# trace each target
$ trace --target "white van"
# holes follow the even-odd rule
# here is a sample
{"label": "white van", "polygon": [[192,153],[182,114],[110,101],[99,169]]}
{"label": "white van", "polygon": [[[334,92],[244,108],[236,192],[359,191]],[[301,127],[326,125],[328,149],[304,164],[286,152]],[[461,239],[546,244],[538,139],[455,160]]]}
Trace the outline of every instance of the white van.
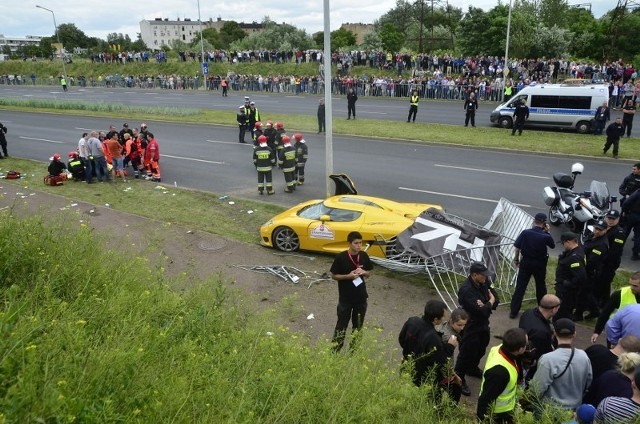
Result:
{"label": "white van", "polygon": [[516,104],[524,98],[531,114],[526,122],[525,126],[540,126],[564,129],[574,129],[581,133],[589,133],[591,129],[591,122],[595,115],[596,109],[609,99],[608,86],[598,84],[578,86],[563,84],[538,84],[528,86],[523,89],[507,102],[498,106],[490,115],[490,121],[504,128],[511,128],[513,124],[513,117]]}

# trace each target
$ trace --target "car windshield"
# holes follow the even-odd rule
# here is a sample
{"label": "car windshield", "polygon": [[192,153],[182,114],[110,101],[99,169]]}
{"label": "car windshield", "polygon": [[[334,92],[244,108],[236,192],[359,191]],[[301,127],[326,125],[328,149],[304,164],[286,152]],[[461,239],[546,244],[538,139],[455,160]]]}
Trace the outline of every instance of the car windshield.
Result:
{"label": "car windshield", "polygon": [[333,222],[350,222],[356,220],[361,216],[361,212],[343,209],[326,207],[322,201],[305,207],[300,210],[297,215],[302,218],[313,220],[319,220],[323,215],[328,215]]}

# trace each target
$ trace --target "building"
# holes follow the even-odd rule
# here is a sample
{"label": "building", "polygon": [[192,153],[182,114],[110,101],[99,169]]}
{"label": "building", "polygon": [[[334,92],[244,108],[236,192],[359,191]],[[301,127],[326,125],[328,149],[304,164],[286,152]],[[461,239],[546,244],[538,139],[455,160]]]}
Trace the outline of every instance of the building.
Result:
{"label": "building", "polygon": [[364,40],[364,36],[368,33],[374,31],[374,24],[350,23],[345,23],[341,25],[340,29],[348,30],[355,34],[356,38],[356,44],[358,45],[362,44]]}
{"label": "building", "polygon": [[[144,20],[140,21],[140,30],[141,38],[148,47],[155,50],[160,49],[163,45],[170,46],[172,41],[177,40],[190,44],[199,33],[201,27],[199,21],[186,18],[182,20],[170,20],[167,18],[156,18],[153,20]],[[250,23],[240,22],[239,25],[247,34],[263,31],[262,24],[256,22]],[[202,30],[209,28],[213,28],[219,31],[227,21],[218,17],[215,22],[211,19],[202,22]]]}
{"label": "building", "polygon": [[10,54],[15,54],[17,50],[21,47],[31,45],[39,45],[43,37],[39,36],[32,36],[28,35],[25,37],[7,37],[1,34],[0,35],[0,53],[5,53],[6,47],[7,45],[12,53]]}

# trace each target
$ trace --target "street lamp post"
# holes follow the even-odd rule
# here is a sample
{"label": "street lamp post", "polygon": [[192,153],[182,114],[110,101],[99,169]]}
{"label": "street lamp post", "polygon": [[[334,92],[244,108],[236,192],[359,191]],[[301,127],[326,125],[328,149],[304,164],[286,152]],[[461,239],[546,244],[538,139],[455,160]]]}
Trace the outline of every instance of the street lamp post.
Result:
{"label": "street lamp post", "polygon": [[201,54],[201,61],[202,59],[201,65],[203,77],[203,87],[206,91],[207,86],[208,68],[208,64],[209,63],[205,64],[204,48],[203,40],[202,25],[200,10],[200,0],[198,0],[197,4],[198,8],[198,17],[200,34]]}
{"label": "street lamp post", "polygon": [[54,28],[58,44],[60,46],[61,50],[61,55],[63,71],[63,78],[66,78],[66,70],[64,52],[64,48],[62,44],[60,42],[59,34],[54,11],[50,9],[37,5],[36,4],[36,8],[39,8],[50,12],[53,16]]}
{"label": "street lamp post", "polygon": [[508,15],[507,31],[506,38],[505,61],[503,70],[504,82],[506,86],[507,78],[510,72],[508,64],[509,45],[510,35],[511,16],[512,12],[512,0],[510,0],[509,4]]}

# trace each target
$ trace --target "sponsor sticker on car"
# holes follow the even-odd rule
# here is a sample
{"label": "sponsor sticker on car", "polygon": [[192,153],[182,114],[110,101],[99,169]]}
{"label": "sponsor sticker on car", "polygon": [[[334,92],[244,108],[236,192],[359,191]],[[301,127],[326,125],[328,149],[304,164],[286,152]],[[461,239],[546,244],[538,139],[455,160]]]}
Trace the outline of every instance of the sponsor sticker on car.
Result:
{"label": "sponsor sticker on car", "polygon": [[321,223],[318,227],[311,229],[310,234],[310,238],[322,239],[333,240],[335,239],[335,233],[329,228],[325,225]]}

